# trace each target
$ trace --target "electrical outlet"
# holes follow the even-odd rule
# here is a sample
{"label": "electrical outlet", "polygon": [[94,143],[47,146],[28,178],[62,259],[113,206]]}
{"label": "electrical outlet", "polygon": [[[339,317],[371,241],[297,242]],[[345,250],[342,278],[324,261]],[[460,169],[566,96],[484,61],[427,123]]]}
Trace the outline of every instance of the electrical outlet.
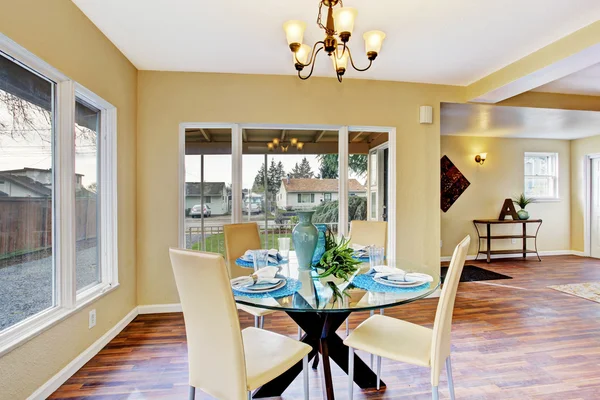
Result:
{"label": "electrical outlet", "polygon": [[513,238],[514,239],[511,239],[512,244],[516,244],[517,243],[517,239]]}
{"label": "electrical outlet", "polygon": [[89,329],[93,328],[96,324],[96,310],[94,309],[89,312]]}

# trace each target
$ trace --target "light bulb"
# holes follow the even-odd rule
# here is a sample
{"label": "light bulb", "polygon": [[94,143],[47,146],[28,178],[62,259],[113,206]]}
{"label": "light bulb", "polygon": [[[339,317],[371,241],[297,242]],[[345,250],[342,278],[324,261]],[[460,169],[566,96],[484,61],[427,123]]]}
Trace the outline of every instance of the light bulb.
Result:
{"label": "light bulb", "polygon": [[297,145],[297,150],[299,150],[299,151],[303,149],[304,143],[302,142],[298,142]]}
{"label": "light bulb", "polygon": [[303,35],[306,28],[306,24],[304,22],[296,20],[291,20],[284,23],[283,28],[286,34],[286,38],[289,45],[296,44],[300,45],[303,41]]}
{"label": "light bulb", "polygon": [[279,138],[275,138],[272,141],[272,145],[273,143],[274,147],[278,147],[280,142]]}
{"label": "light bulb", "polygon": [[347,7],[343,7],[336,10],[333,14],[335,30],[339,34],[343,41],[348,41],[343,38],[344,35],[350,36],[352,34],[356,17],[357,15],[357,11],[355,8]]}
{"label": "light bulb", "polygon": [[382,43],[386,36],[384,32],[375,30],[364,33],[363,37],[365,41],[365,48],[368,57],[369,53],[377,55],[381,52]]}
{"label": "light bulb", "polygon": [[336,70],[336,71],[340,71],[340,69],[346,70],[348,62],[349,55],[349,51],[346,49],[341,56],[342,57],[337,57],[337,52],[332,53],[331,58],[333,63]]}
{"label": "light bulb", "polygon": [[300,63],[306,65],[308,61],[309,55],[311,51],[311,47],[309,45],[303,44],[302,44],[297,52],[292,55],[294,62],[295,63],[299,62]]}
{"label": "light bulb", "polygon": [[296,138],[291,138],[290,143],[292,146],[296,146],[298,142],[298,139]]}

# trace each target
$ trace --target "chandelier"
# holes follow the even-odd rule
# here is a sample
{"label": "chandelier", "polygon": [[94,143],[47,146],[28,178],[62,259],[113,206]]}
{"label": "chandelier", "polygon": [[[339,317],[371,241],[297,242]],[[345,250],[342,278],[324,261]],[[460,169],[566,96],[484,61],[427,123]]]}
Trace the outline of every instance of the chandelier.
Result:
{"label": "chandelier", "polygon": [[[343,6],[342,0],[320,0],[317,21],[317,25],[326,32],[324,40],[316,42],[312,48],[308,45],[302,43],[306,24],[301,21],[293,20],[286,22],[283,26],[289,47],[293,53],[293,60],[300,79],[305,80],[311,77],[314,70],[315,60],[320,51],[324,50],[331,59],[338,81],[342,83],[342,78],[346,71],[349,62],[354,69],[360,72],[368,70],[377,56],[381,49],[382,43],[385,37],[385,33],[377,30],[366,32],[363,36],[365,43],[366,53],[369,63],[366,68],[356,68],[351,52],[347,44],[351,37],[357,12],[355,8]],[[325,26],[322,21],[322,8],[327,7],[327,18]],[[307,76],[302,76],[301,72],[306,67],[310,67],[310,71]],[[334,9],[339,4],[340,8]]]}
{"label": "chandelier", "polygon": [[270,152],[274,151],[274,149],[279,148],[282,153],[287,153],[290,146],[295,147],[298,151],[302,151],[303,147],[304,147],[304,143],[293,137],[290,142],[286,143],[282,142],[279,138],[275,138],[270,142],[267,143],[267,147]]}

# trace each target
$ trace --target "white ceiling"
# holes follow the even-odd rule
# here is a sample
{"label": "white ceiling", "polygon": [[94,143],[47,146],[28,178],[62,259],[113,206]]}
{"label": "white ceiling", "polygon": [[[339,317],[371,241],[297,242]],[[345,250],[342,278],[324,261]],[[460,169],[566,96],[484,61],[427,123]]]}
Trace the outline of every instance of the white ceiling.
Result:
{"label": "white ceiling", "polygon": [[[367,30],[380,29],[388,33],[381,53],[371,70],[362,73],[348,72],[346,77],[466,85],[483,77],[595,21],[600,19],[600,0],[506,0],[498,1],[466,0],[346,0],[345,5],[357,8],[359,13],[350,47],[355,53],[355,62],[360,66],[366,65],[362,35]],[[296,74],[282,28],[283,21],[300,18],[308,24],[304,43],[313,43],[323,37],[316,24],[318,1],[294,0],[73,0],[76,4],[133,63],[138,69],[265,74]],[[321,55],[314,73],[319,76],[333,76],[330,59]]]}
{"label": "white ceiling", "polygon": [[596,64],[589,67],[539,87],[533,90],[539,92],[561,93],[600,96],[600,64]]}
{"label": "white ceiling", "polygon": [[481,104],[465,104],[443,103],[441,107],[441,135],[490,137],[523,138],[552,139],[564,139],[569,140],[592,136],[600,134],[600,112],[554,109],[497,106]]}

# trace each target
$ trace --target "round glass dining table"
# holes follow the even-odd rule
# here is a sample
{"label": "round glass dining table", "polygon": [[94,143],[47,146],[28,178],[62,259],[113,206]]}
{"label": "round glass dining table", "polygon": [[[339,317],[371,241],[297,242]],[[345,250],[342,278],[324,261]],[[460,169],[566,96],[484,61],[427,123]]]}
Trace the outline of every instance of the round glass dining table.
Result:
{"label": "round glass dining table", "polygon": [[[314,270],[299,270],[295,253],[291,252],[288,262],[281,264],[279,275],[298,280],[301,285],[297,291],[284,297],[260,297],[235,296],[235,301],[243,305],[286,312],[302,329],[304,334],[301,340],[312,347],[309,359],[316,358],[312,368],[317,368],[318,353],[321,353],[324,383],[323,387],[325,399],[331,400],[335,398],[333,388],[330,361],[333,360],[344,372],[348,373],[348,359],[349,351],[336,331],[352,312],[376,310],[406,304],[429,296],[440,287],[440,275],[433,276],[433,282],[415,288],[397,289],[374,285],[372,289],[361,288],[351,282],[328,283],[327,279],[319,279]],[[302,370],[301,362],[286,372],[260,388],[253,394],[254,398],[274,397],[280,396]],[[355,354],[354,369],[354,382],[362,389],[376,388],[376,374]],[[416,272],[425,270],[423,266],[406,260],[398,259],[386,263],[407,272]],[[369,262],[360,265],[360,269],[353,278],[369,271]],[[384,381],[379,386],[385,387]]]}

